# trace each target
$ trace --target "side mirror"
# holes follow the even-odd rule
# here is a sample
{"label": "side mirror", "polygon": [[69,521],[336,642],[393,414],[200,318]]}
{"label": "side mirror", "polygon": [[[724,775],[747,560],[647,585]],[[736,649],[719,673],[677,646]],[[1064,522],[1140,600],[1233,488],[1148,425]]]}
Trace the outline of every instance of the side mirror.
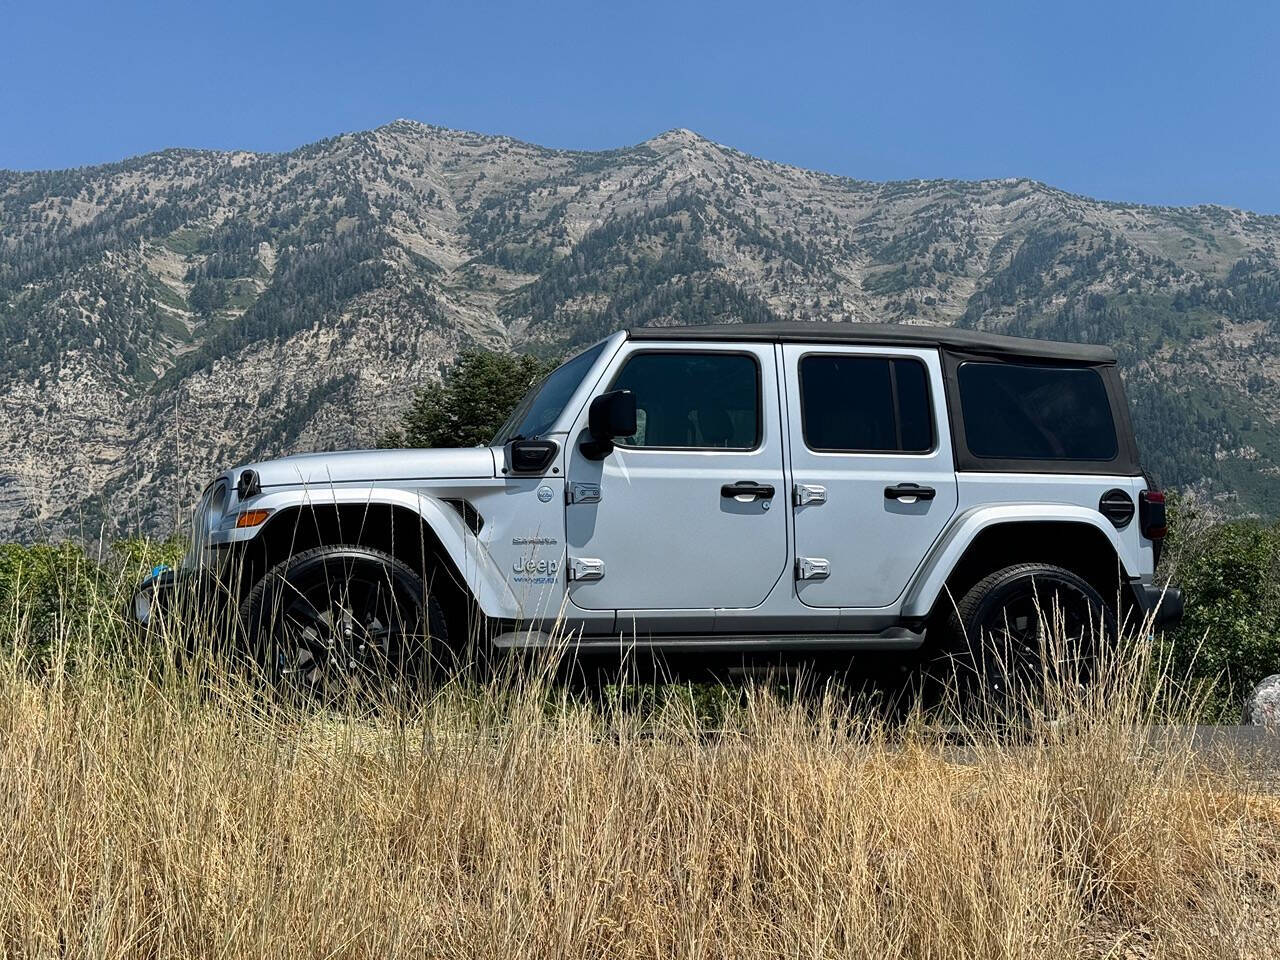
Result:
{"label": "side mirror", "polygon": [[549,440],[529,439],[513,440],[508,445],[508,468],[512,473],[529,474],[544,472],[554,459],[558,449],[557,444]]}
{"label": "side mirror", "polygon": [[588,418],[588,431],[591,439],[579,447],[589,459],[601,459],[613,450],[615,438],[633,436],[637,429],[637,409],[634,394],[628,390],[618,390],[599,395],[590,404]]}

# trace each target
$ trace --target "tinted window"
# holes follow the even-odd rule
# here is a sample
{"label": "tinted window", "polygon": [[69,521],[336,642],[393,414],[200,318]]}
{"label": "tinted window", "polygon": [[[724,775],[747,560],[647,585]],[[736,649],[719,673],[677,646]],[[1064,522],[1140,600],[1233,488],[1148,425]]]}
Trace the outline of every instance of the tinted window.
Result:
{"label": "tinted window", "polygon": [[530,390],[494,438],[493,445],[500,445],[517,436],[529,439],[539,437],[550,429],[606,345],[602,342],[594,347],[570,359],[554,370],[539,384]]}
{"label": "tinted window", "polygon": [[637,434],[621,441],[622,445],[641,447],[746,449],[757,447],[760,434],[759,378],[756,362],[752,356],[727,353],[639,353],[629,359],[611,388],[631,390],[637,399]]}
{"label": "tinted window", "polygon": [[926,452],[933,447],[933,426],[925,366],[917,360],[862,356],[820,354],[803,357],[799,365],[803,432],[806,445],[813,450],[843,452]]}
{"label": "tinted window", "polygon": [[992,363],[966,362],[959,367],[958,380],[966,442],[970,452],[981,459],[1110,461],[1117,456],[1116,431],[1105,386],[1097,371],[1088,368],[1048,367]]}

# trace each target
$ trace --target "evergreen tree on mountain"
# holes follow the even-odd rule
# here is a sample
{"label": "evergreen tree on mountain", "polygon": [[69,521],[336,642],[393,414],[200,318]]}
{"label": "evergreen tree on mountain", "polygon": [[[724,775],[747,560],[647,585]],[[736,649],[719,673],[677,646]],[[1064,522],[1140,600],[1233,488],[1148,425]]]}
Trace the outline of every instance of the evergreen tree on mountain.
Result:
{"label": "evergreen tree on mountain", "polygon": [[402,416],[400,424],[382,437],[378,444],[383,447],[465,447],[488,443],[524,395],[552,369],[553,363],[528,354],[504,355],[477,349],[462,351],[457,361],[440,382],[427,385],[418,391],[411,405]]}

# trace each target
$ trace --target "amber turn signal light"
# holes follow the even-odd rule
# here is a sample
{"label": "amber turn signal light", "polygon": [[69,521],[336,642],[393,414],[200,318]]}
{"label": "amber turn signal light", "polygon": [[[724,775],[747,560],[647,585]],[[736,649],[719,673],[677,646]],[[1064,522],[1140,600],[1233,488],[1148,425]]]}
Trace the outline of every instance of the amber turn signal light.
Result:
{"label": "amber turn signal light", "polygon": [[235,524],[236,528],[244,528],[257,526],[264,522],[270,514],[270,510],[260,509],[255,510],[249,510],[242,512],[237,516]]}

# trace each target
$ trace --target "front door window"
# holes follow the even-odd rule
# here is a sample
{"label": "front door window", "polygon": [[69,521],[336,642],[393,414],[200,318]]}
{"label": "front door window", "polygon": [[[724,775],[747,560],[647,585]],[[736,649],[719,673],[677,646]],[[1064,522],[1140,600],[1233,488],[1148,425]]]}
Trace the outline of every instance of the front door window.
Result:
{"label": "front door window", "polygon": [[644,448],[750,450],[758,446],[760,435],[760,375],[756,358],[747,354],[691,352],[650,352],[634,354],[626,363],[610,389],[632,390],[637,402],[637,431],[634,437],[619,439],[619,445]]}

